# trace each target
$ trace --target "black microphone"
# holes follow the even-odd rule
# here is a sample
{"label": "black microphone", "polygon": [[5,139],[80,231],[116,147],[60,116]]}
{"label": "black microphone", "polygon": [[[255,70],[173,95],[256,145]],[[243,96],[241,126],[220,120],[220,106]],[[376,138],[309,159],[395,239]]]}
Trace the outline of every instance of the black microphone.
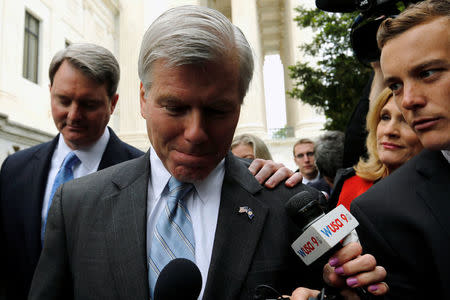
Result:
{"label": "black microphone", "polygon": [[351,12],[357,10],[357,8],[355,0],[316,0],[316,5],[319,9],[330,12],[342,12],[340,13]]}
{"label": "black microphone", "polygon": [[198,299],[202,285],[202,279],[200,271],[196,265],[190,260],[182,258],[176,258],[168,263],[162,270],[155,284],[154,299],[157,300],[177,300],[181,299],[186,300],[193,300]]}
{"label": "black microphone", "polygon": [[338,245],[341,240],[345,239],[342,244],[345,245],[352,241],[358,241],[356,233],[354,230],[358,225],[357,221],[344,206],[340,205],[329,212],[325,214],[319,204],[318,200],[309,191],[302,191],[289,199],[285,206],[287,214],[297,226],[301,229],[302,233],[292,245],[293,249],[306,265],[309,265],[319,258],[331,249]]}

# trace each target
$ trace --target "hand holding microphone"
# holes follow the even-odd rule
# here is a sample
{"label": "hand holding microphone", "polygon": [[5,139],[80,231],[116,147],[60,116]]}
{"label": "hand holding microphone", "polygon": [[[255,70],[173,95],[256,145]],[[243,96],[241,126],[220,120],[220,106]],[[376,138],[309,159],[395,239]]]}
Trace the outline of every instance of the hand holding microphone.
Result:
{"label": "hand holding microphone", "polygon": [[[302,229],[302,233],[292,245],[293,249],[305,264],[309,265],[321,257],[332,248],[335,252],[324,269],[324,278],[328,285],[343,288],[365,286],[371,284],[368,289],[372,294],[379,295],[387,293],[387,285],[381,282],[386,276],[386,272],[383,267],[377,266],[375,258],[369,254],[361,256],[362,250],[355,231],[358,222],[342,205],[325,214],[321,209],[317,200],[307,190],[293,196],[286,204],[287,213],[298,227]],[[365,291],[361,288],[358,294],[365,296]],[[322,291],[318,298],[325,296]],[[342,249],[339,243],[341,239],[343,247]],[[293,299],[301,299],[302,295]],[[353,291],[345,291],[354,294]],[[330,299],[330,297],[322,299]]]}

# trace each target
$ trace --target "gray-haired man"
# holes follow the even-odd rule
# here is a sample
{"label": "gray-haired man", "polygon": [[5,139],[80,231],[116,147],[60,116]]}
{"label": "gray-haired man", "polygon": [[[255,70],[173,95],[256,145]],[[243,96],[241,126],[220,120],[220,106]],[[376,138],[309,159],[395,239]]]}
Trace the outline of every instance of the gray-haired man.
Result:
{"label": "gray-haired man", "polygon": [[200,299],[252,299],[257,285],[268,284],[285,293],[289,293],[297,284],[305,284],[307,279],[320,280],[321,274],[310,275],[290,248],[290,242],[300,234],[285,213],[284,204],[295,193],[308,190],[319,198],[319,191],[302,185],[289,189],[282,185],[272,190],[264,189],[242,161],[233,156],[229,150],[239,116],[241,106],[253,73],[253,60],[250,47],[242,32],[224,16],[215,10],[197,6],[184,6],[171,9],[159,17],[146,32],[142,43],[139,61],[141,115],[146,121],[151,147],[145,156],[63,185],[57,193],[50,212],[45,245],[32,285],[30,299],[146,299],[153,298],[159,273],[171,259],[181,257],[195,261],[203,278]]}

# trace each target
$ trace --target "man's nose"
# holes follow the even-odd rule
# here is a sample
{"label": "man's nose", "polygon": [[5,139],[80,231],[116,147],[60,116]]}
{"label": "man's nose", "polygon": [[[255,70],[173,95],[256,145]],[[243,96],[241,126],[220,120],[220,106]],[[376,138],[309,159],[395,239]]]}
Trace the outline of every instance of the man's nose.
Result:
{"label": "man's nose", "polygon": [[401,101],[400,103],[403,109],[409,110],[413,110],[423,106],[426,104],[426,100],[422,92],[422,89],[413,83],[405,83],[403,88],[403,92]]}
{"label": "man's nose", "polygon": [[205,116],[203,116],[202,112],[193,110],[191,113],[191,116],[185,120],[185,136],[186,140],[187,140],[193,144],[200,144],[204,142],[208,139],[208,136],[206,128]]}
{"label": "man's nose", "polygon": [[68,114],[67,118],[71,120],[76,120],[81,119],[82,115],[82,112],[80,106],[75,103],[72,103],[69,108],[68,113]]}

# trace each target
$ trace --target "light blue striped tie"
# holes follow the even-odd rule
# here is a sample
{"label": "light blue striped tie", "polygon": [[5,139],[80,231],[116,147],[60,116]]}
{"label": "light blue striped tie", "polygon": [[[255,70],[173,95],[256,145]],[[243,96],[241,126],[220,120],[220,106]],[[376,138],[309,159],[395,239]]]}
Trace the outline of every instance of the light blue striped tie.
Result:
{"label": "light blue striped tie", "polygon": [[185,258],[195,262],[195,242],[192,223],[190,215],[182,198],[193,189],[193,185],[189,183],[183,183],[171,176],[168,183],[168,192],[166,205],[159,217],[152,237],[150,254],[148,258],[149,270],[149,282],[151,299],[153,298],[155,285],[160,272],[170,261],[176,258]]}
{"label": "light blue striped tie", "polygon": [[73,171],[72,169],[74,165],[80,162],[79,158],[78,158],[74,152],[69,152],[65,158],[60,169],[59,170],[55,178],[50,195],[48,204],[45,215],[43,224],[41,230],[41,239],[42,245],[44,240],[45,230],[48,214],[48,212],[51,206],[54,195],[59,186],[68,181],[73,179]]}

